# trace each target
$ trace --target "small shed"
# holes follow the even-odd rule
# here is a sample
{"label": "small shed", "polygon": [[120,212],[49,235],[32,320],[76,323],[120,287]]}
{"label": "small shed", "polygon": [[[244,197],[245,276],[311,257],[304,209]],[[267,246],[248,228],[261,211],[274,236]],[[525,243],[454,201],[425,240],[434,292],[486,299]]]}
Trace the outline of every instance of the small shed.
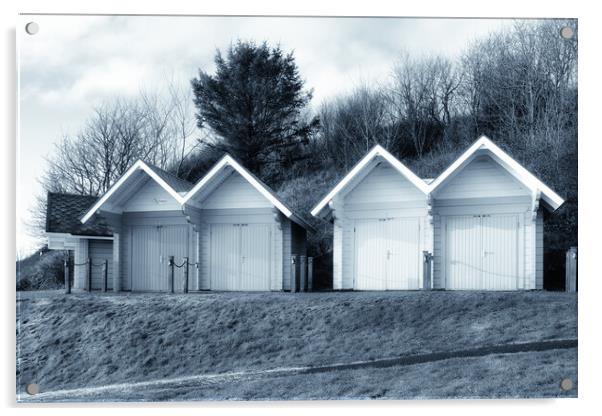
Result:
{"label": "small shed", "polygon": [[[371,150],[312,211],[312,215],[333,221],[334,288],[364,290],[428,289],[433,288],[455,290],[514,290],[543,288],[543,211],[554,212],[564,200],[486,137],[481,137],[436,179],[420,179],[379,145]],[[427,288],[424,284],[426,271],[432,276]],[[432,257],[432,264],[424,261]],[[424,251],[432,256],[424,257]]]}
{"label": "small shed", "polygon": [[[50,248],[75,250],[75,262],[93,255],[98,258],[112,254],[112,260],[109,270],[111,285],[115,290],[146,291],[167,291],[170,287],[170,258],[179,266],[188,260],[188,289],[193,290],[225,290],[238,291],[289,290],[291,255],[305,255],[307,223],[280,200],[273,191],[227,154],[197,184],[191,184],[145,162],[138,161],[100,198],[78,197],[85,209],[67,211],[52,203],[48,203],[48,218],[59,216],[68,219],[71,228],[66,227],[59,233],[55,227],[47,227]],[[100,223],[104,227],[102,238],[76,233],[75,229],[89,227]],[[175,268],[174,278],[176,292],[184,287],[184,268]],[[85,269],[83,274],[76,271],[76,288],[83,288]],[[49,201],[66,197],[61,195],[49,195]],[[92,281],[97,281],[93,272]]]}
{"label": "small shed", "polygon": [[375,290],[397,290],[418,289],[422,287],[422,251],[432,248],[432,226],[428,220],[428,184],[417,176],[381,146],[375,146],[329,193],[312,211],[312,215],[329,219],[333,224],[333,289]]}
{"label": "small shed", "polygon": [[454,290],[516,290],[543,289],[544,269],[543,264],[544,242],[543,235],[544,211],[553,212],[564,203],[563,199],[489,139],[482,136],[430,184],[434,235],[433,287]]}
{"label": "small shed", "polygon": [[230,156],[226,154],[183,198],[183,211],[194,228],[198,241],[198,251],[199,267],[197,275],[197,285],[200,290],[290,290],[291,255],[306,255],[306,245],[307,231],[313,228],[281,200],[270,188]]}
{"label": "small shed", "polygon": [[[48,193],[47,198],[46,234],[49,249],[73,251],[74,275],[73,284],[74,289],[85,289],[85,278],[88,271],[86,262],[90,258],[94,264],[101,265],[107,260],[109,276],[112,276],[113,262],[113,234],[111,228],[102,217],[97,217],[85,224],[81,223],[80,219],[99,198],[92,196],[57,193]],[[102,268],[98,266],[92,268],[92,290],[98,290],[102,289]],[[108,288],[112,289],[113,285],[112,278],[108,278]]]}

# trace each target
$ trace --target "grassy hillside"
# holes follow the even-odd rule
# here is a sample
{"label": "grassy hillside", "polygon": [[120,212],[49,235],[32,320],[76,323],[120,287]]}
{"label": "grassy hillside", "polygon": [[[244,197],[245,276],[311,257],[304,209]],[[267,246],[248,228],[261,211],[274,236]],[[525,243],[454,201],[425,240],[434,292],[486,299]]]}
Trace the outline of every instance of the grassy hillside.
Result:
{"label": "grassy hillside", "polygon": [[312,365],[391,357],[411,353],[455,350],[493,344],[577,337],[576,295],[561,293],[531,292],[520,293],[410,292],[360,293],[356,292],[295,294],[282,293],[264,294],[228,294],[212,293],[181,295],[151,294],[78,294],[66,296],[53,292],[19,292],[17,319],[18,362],[17,381],[19,386],[32,382],[38,382],[43,390],[51,390],[245,369],[301,365]]}
{"label": "grassy hillside", "polygon": [[63,269],[64,251],[52,250],[48,250],[45,246],[42,249],[16,262],[16,280],[18,290],[35,290],[56,289],[64,286],[64,273]]}
{"label": "grassy hillside", "polygon": [[[458,358],[403,367],[353,369],[314,374],[305,374],[279,377],[238,380],[228,383],[208,383],[200,388],[193,386],[179,386],[155,388],[126,389],[109,394],[109,400],[129,401],[170,400],[175,401],[196,400],[297,400],[360,399],[438,399],[461,398],[506,398],[577,397],[577,353],[576,349],[494,355],[487,357]],[[559,387],[559,381],[568,376],[576,383],[571,391],[562,391]],[[83,395],[81,400],[107,400],[107,394]],[[63,400],[76,401],[80,399],[67,394]]]}

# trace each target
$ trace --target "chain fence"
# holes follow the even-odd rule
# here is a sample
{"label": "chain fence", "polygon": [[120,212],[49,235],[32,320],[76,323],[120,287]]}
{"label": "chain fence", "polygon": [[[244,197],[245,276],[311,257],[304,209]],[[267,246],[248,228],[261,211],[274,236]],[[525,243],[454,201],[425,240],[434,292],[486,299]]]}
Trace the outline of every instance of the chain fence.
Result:
{"label": "chain fence", "polygon": [[181,268],[185,266],[185,265],[198,267],[201,263],[199,262],[191,262],[187,259],[186,259],[181,263],[183,264],[178,265],[175,261],[174,259],[173,263],[173,267],[174,266],[177,268]]}
{"label": "chain fence", "polygon": [[92,268],[101,268],[102,272],[102,280],[100,289],[104,292],[106,292],[108,287],[108,258],[98,263],[89,258],[82,262],[77,263],[73,260],[67,259],[64,262],[65,272],[65,293],[67,294],[71,293],[71,280],[69,275],[71,266],[73,267],[73,273],[75,276],[75,269],[78,267],[87,266],[83,289],[89,292],[92,292]]}
{"label": "chain fence", "polygon": [[[313,289],[313,257],[292,255],[292,274],[291,291],[304,291]],[[98,263],[89,258],[86,260],[77,264],[74,260],[65,260],[65,293],[71,293],[71,285],[69,277],[69,269],[71,265],[75,275],[75,268],[78,267],[88,266],[83,287],[88,292],[92,292],[92,268],[103,267],[103,272],[101,289],[104,293],[107,289],[108,273],[108,266],[109,258]],[[168,271],[168,289],[171,293],[175,293],[176,280],[175,273],[175,269],[183,269],[183,276],[178,278],[179,283],[183,284],[183,292],[188,293],[190,274],[189,267],[194,267],[199,268],[201,262],[195,261],[191,262],[189,258],[183,257],[181,263],[177,263],[174,256],[169,256]],[[303,270],[299,269],[302,263]]]}

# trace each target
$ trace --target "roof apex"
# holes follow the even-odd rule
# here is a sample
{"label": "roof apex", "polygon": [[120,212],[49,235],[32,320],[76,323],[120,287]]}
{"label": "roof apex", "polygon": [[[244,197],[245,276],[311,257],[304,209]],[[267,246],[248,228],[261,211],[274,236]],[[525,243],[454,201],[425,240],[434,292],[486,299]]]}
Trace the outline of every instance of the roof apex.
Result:
{"label": "roof apex", "polygon": [[427,184],[383,147],[377,143],[337,184],[312,210],[311,213],[313,216],[317,216],[341,190],[347,186],[349,182],[377,156],[381,156],[394,168],[403,176],[422,192],[428,195],[429,189]]}
{"label": "roof apex", "polygon": [[275,207],[284,215],[306,229],[315,231],[313,227],[283,202],[271,188],[241,164],[229,153],[225,153],[214,165],[194,186],[183,198],[182,204],[186,204],[196,193],[212,180],[212,179],[219,171],[229,165],[250,184]]}

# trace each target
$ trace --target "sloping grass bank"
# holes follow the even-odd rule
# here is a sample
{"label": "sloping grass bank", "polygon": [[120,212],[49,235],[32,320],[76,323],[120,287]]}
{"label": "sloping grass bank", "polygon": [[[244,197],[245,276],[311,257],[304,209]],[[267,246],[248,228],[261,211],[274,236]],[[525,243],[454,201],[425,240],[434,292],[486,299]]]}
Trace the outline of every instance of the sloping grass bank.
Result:
{"label": "sloping grass bank", "polygon": [[300,294],[276,293],[241,294],[215,293],[180,295],[154,294],[77,294],[66,296],[55,293],[19,293],[17,316],[17,338],[18,346],[17,381],[19,388],[31,382],[39,383],[42,391],[245,369],[301,365],[313,365],[382,358],[416,353],[455,350],[493,344],[577,337],[577,307],[575,294],[537,292],[499,293],[439,292],[396,292],[374,293],[345,292]]}

